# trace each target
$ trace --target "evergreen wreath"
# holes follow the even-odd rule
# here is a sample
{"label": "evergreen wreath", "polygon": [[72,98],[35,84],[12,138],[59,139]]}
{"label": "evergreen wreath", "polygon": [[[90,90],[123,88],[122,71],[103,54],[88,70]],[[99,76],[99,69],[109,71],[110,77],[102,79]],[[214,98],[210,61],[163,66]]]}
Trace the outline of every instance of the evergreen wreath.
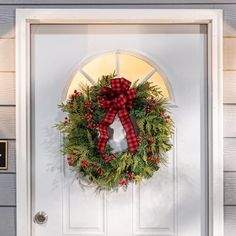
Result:
{"label": "evergreen wreath", "polygon": [[[136,82],[131,86],[131,82],[123,78],[114,78],[115,74],[109,74],[99,79],[96,85],[88,86],[80,91],[75,90],[66,102],[59,105],[60,109],[68,114],[63,121],[55,125],[64,134],[64,138],[62,150],[70,167],[90,183],[96,186],[98,190],[114,190],[120,187],[126,189],[129,183],[139,183],[144,179],[152,177],[155,171],[158,171],[161,165],[167,163],[166,153],[172,148],[171,139],[174,132],[174,124],[169,113],[167,100],[163,96],[159,88],[146,81],[140,84]],[[126,137],[128,145],[128,149],[124,151],[115,153],[107,142],[109,139],[107,129],[114,119],[117,114],[126,132]]]}

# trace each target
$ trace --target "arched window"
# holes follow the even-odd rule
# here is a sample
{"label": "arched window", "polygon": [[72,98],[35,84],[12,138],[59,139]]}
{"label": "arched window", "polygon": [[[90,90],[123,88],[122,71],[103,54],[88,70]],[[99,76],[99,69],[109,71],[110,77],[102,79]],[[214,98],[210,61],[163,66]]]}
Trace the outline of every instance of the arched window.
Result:
{"label": "arched window", "polygon": [[80,66],[74,75],[68,88],[66,97],[73,93],[74,89],[78,89],[82,85],[91,85],[95,83],[102,75],[106,75],[115,72],[117,76],[124,77],[134,83],[137,79],[140,82],[147,80],[158,86],[161,90],[164,97],[171,100],[171,96],[167,86],[167,81],[163,76],[159,68],[149,59],[144,56],[125,51],[118,50],[113,52],[104,53],[88,58],[82,62]]}

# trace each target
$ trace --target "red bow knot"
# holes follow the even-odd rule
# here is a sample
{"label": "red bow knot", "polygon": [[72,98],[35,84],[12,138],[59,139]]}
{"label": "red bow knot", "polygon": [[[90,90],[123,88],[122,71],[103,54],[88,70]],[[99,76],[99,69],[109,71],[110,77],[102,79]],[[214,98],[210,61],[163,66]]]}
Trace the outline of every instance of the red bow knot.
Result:
{"label": "red bow knot", "polygon": [[107,87],[102,88],[102,90],[99,96],[99,103],[102,109],[107,109],[107,112],[104,117],[102,122],[99,126],[100,137],[98,142],[97,147],[102,153],[104,153],[107,141],[109,139],[107,131],[108,126],[113,123],[116,115],[117,114],[125,130],[128,144],[130,152],[133,153],[138,149],[138,143],[133,124],[129,116],[128,109],[130,110],[132,107],[132,99],[137,98],[136,89],[130,89],[131,82],[123,78],[116,78],[110,80],[111,88]]}

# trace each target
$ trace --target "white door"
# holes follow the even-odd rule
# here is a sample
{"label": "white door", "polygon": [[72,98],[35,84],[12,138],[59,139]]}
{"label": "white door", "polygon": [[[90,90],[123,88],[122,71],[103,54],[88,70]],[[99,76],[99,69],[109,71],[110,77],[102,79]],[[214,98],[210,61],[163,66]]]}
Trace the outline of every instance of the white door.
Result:
{"label": "white door", "polygon": [[[31,71],[31,83],[32,165],[32,224],[33,236],[63,236],[70,235],[83,236],[88,235],[125,236],[140,235],[171,236],[207,236],[207,152],[206,147],[207,131],[207,99],[207,33],[202,25],[102,25],[32,25],[31,48],[32,52]],[[61,138],[60,133],[52,126],[64,117],[57,106],[65,97],[72,78],[82,61],[88,63],[93,60],[93,55],[103,54],[108,52],[115,53],[114,63],[119,72],[125,71],[136,77],[139,66],[123,69],[124,65],[119,61],[119,53],[129,52],[133,55],[143,55],[142,59],[147,62],[151,62],[153,67],[160,68],[166,88],[172,103],[171,111],[176,127],[172,151],[168,153],[169,163],[158,171],[153,178],[143,182],[140,186],[129,186],[128,190],[110,193],[95,193],[93,188],[81,185],[64,162],[60,149]],[[38,224],[33,221],[33,216],[41,211],[45,212],[49,219],[43,224]],[[111,61],[108,60],[101,69],[103,73]],[[90,74],[93,78],[93,67],[97,63],[91,63]]]}

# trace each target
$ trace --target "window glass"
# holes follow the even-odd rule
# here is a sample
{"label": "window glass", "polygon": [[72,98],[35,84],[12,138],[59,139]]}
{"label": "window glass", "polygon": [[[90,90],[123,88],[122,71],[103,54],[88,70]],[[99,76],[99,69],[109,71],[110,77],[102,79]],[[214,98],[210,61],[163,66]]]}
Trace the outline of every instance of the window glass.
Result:
{"label": "window glass", "polygon": [[112,73],[116,70],[116,58],[115,53],[111,53],[113,54],[103,54],[94,58],[92,60],[82,67],[82,70],[86,72],[88,75],[92,77],[94,81],[97,81],[100,76],[105,75]]}
{"label": "window glass", "polygon": [[146,79],[159,87],[164,97],[170,98],[169,92],[164,79],[155,67],[145,60],[140,57],[136,56],[126,53],[115,52],[111,53],[102,54],[96,57],[91,57],[91,59],[84,63],[74,76],[69,86],[67,94],[67,99],[71,93],[72,94],[75,89],[79,90],[81,86],[92,85],[91,81],[95,83],[102,75],[106,75],[115,72],[121,77],[123,77],[133,82],[137,80],[141,81]]}
{"label": "window glass", "polygon": [[120,76],[121,76],[131,81],[131,82],[135,82],[137,80],[141,80],[153,69],[152,66],[151,66],[143,60],[134,56],[126,54],[119,54],[119,62],[120,60],[119,67],[119,72]]}

